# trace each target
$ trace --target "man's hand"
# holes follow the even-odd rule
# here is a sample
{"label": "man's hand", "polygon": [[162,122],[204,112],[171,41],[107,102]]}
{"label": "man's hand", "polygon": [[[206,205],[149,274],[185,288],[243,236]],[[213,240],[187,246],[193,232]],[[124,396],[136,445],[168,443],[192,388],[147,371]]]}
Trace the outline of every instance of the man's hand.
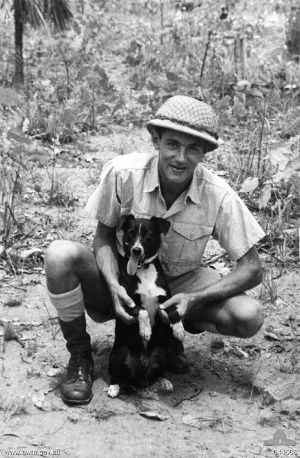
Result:
{"label": "man's hand", "polygon": [[135,303],[133,301],[128,295],[124,287],[120,285],[113,285],[111,288],[111,292],[115,311],[116,315],[126,323],[131,324],[136,321],[137,318],[130,316],[125,310],[124,306],[131,308],[135,307]]}
{"label": "man's hand", "polygon": [[121,286],[118,281],[119,270],[118,269],[116,241],[116,228],[109,227],[98,221],[97,229],[95,234],[93,246],[96,258],[97,265],[100,271],[106,280],[112,297],[115,314],[126,323],[129,324],[133,323],[136,319],[127,313],[124,307],[134,308],[135,304],[128,295],[124,287]]}
{"label": "man's hand", "polygon": [[193,298],[194,297],[190,294],[184,293],[180,293],[175,295],[171,298],[162,304],[160,306],[160,313],[164,321],[169,321],[167,313],[165,311],[168,307],[173,306],[175,306],[181,320],[184,317],[188,309],[191,307]]}

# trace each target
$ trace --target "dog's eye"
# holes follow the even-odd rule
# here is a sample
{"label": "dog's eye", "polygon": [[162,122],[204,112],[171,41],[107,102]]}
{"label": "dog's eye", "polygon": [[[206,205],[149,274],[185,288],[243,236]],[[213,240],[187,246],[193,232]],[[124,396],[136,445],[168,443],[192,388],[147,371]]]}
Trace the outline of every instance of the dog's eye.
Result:
{"label": "dog's eye", "polygon": [[124,243],[127,247],[129,244],[129,242],[125,241],[124,242]]}

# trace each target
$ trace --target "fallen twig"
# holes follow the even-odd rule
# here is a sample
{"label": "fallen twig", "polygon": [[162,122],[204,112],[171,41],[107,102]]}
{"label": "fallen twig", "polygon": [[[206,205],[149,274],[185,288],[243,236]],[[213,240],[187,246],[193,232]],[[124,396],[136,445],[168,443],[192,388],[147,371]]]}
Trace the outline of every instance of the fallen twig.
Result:
{"label": "fallen twig", "polygon": [[12,288],[24,291],[26,292],[27,290],[26,288],[19,286],[11,284],[6,285],[10,288]]}
{"label": "fallen twig", "polygon": [[17,273],[15,268],[13,264],[13,262],[9,254],[5,248],[5,253],[7,257],[7,260],[11,267],[13,271],[15,278],[17,275]]}
{"label": "fallen twig", "polygon": [[284,264],[284,262],[275,255],[267,250],[261,247],[260,246],[258,250],[263,252],[264,253],[269,255],[275,259],[282,264]]}
{"label": "fallen twig", "polygon": [[212,258],[207,261],[206,260],[203,264],[203,266],[208,266],[212,264],[220,259],[225,256],[225,253],[221,253],[221,254],[213,256]]}
{"label": "fallen twig", "polygon": [[176,407],[180,405],[183,402],[187,400],[191,400],[196,397],[203,391],[203,387],[200,387],[193,393],[189,395],[183,397],[173,403],[172,407]]}

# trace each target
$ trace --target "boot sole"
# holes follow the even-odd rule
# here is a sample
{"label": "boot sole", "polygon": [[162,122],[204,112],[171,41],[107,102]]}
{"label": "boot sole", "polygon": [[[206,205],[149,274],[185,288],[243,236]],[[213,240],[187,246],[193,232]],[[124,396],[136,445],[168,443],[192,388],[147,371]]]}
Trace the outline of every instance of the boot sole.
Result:
{"label": "boot sole", "polygon": [[80,400],[74,400],[66,398],[62,395],[61,396],[62,399],[65,404],[69,405],[73,406],[72,405],[76,406],[77,405],[84,405],[89,404],[93,397],[93,394],[91,394],[91,395],[88,399]]}

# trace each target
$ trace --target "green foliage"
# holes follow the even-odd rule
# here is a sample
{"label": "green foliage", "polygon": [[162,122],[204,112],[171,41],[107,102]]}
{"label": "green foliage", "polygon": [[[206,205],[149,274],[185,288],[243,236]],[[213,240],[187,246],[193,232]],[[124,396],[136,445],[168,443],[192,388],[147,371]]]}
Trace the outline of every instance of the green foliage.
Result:
{"label": "green foliage", "polygon": [[[45,25],[45,21],[49,21],[53,23],[55,27],[59,30],[65,29],[72,16],[71,10],[67,1],[63,0],[15,0],[13,8],[16,8],[21,11],[21,16],[20,18],[23,24],[28,23],[32,27],[40,27]],[[12,2],[4,0],[2,2],[1,8],[8,10],[8,4]]]}

